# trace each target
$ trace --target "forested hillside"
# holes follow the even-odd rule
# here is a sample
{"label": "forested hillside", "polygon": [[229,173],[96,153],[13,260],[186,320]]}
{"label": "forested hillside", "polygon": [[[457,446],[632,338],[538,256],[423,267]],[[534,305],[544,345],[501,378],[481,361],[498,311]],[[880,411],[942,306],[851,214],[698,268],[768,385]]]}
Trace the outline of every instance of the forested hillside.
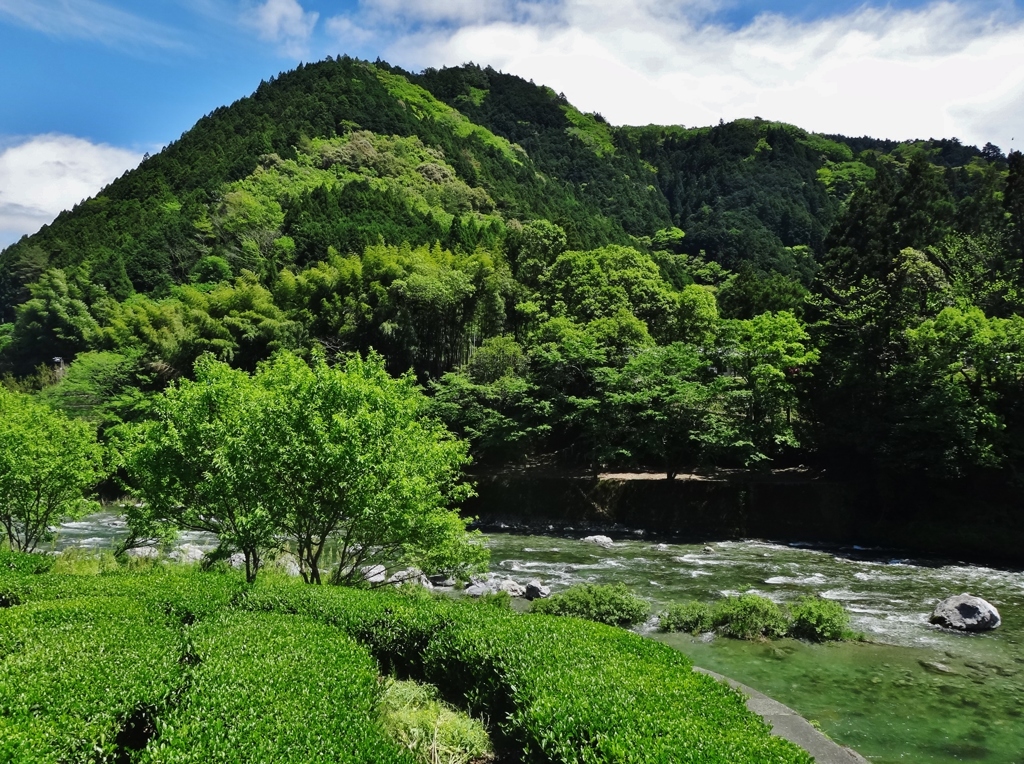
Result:
{"label": "forested hillside", "polygon": [[944,479],[971,476],[1013,481],[1024,459],[1024,156],[950,141],[897,142],[812,134],[792,125],[752,118],[710,127],[615,127],[543,86],[475,65],[414,74],[344,57],[301,67],[260,85],[254,94],[205,117],[177,141],[42,230],[0,253],[0,370],[8,387],[27,391],[102,430],[147,416],[150,398],[207,353],[250,371],[278,350],[379,353],[393,374],[412,369],[431,396],[433,414],[470,440],[477,463],[497,464],[543,456],[568,466],[654,467],[670,474],[694,466],[844,464]]}

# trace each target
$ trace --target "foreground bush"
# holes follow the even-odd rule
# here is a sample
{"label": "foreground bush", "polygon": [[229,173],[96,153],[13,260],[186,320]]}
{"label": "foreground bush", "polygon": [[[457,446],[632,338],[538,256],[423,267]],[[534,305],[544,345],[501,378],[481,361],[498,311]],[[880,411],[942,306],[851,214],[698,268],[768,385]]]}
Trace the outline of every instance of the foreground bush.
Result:
{"label": "foreground bush", "polygon": [[376,667],[365,650],[336,630],[298,617],[272,614],[227,613],[196,628],[193,639],[197,665],[193,671],[189,691],[180,706],[157,724],[158,737],[141,758],[143,764],[197,763],[239,764],[243,763],[306,764],[313,762],[337,762],[375,764],[414,764],[413,758],[388,739],[376,715],[380,692]]}
{"label": "foreground bush", "polygon": [[751,594],[744,594],[737,597],[728,597],[715,604],[713,611],[713,625],[725,635],[742,639],[766,638],[771,639],[782,637],[788,633],[789,622],[786,614],[780,606],[767,598]]}
{"label": "foreground bush", "polygon": [[613,626],[628,626],[641,622],[647,617],[650,608],[647,602],[634,594],[622,583],[607,585],[583,584],[571,587],[562,593],[556,594],[547,599],[533,600],[530,613],[550,615],[572,616]]}
{"label": "foreground bush", "polygon": [[662,631],[671,632],[688,632],[694,634],[710,631],[713,627],[713,616],[711,606],[694,601],[669,606],[671,607],[659,616],[659,627]]}
{"label": "foreground bush", "polygon": [[111,761],[128,749],[145,745],[147,716],[163,708],[182,681],[182,644],[178,634],[165,620],[142,605],[126,598],[111,597],[34,603],[0,610],[0,761],[10,764],[31,764]]}
{"label": "foreground bush", "polygon": [[[4,685],[52,688],[35,695],[33,708],[52,709],[33,717],[0,715],[0,762],[115,762],[120,758],[117,738],[132,719],[152,724],[134,739],[144,749],[130,759],[137,764],[183,764],[187,762],[315,764],[323,761],[409,763],[412,757],[389,737],[381,720],[381,673],[433,684],[444,700],[490,722],[490,736],[501,759],[531,763],[596,764],[602,763],[809,764],[809,755],[771,733],[734,690],[694,671],[684,654],[628,631],[578,619],[520,615],[490,605],[376,591],[313,587],[278,578],[245,587],[239,575],[173,574],[159,570],[143,574],[0,576],[0,582],[19,580],[26,603],[0,611],[3,624],[27,622],[32,628],[0,628],[0,670],[7,672],[34,649],[44,655]],[[31,613],[76,608],[79,615],[33,642]],[[0,708],[16,707],[13,689]]]}

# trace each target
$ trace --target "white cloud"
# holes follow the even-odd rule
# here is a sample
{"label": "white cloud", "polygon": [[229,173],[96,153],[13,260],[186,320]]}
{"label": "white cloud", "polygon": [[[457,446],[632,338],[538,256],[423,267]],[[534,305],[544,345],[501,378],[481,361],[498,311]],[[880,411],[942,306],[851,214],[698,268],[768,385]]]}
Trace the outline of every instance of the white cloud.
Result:
{"label": "white cloud", "polygon": [[284,54],[295,58],[303,58],[307,53],[307,46],[319,18],[319,13],[314,11],[307,12],[297,0],[266,0],[261,4],[256,5],[247,17],[246,22],[258,31],[261,39],[278,44]]}
{"label": "white cloud", "polygon": [[1024,23],[1007,6],[987,10],[968,0],[936,2],[910,11],[864,6],[848,14],[805,23],[766,13],[738,30],[708,22],[722,0],[555,0],[546,4],[503,1],[476,4],[461,0],[439,6],[422,0],[363,0],[360,13],[347,19],[372,29],[389,10],[408,23],[383,57],[409,68],[455,65],[472,60],[552,86],[582,109],[599,111],[616,124],[706,124],[750,115],[787,121],[812,130],[901,139],[955,136],[972,143],[996,142],[1006,150],[1024,143]]}
{"label": "white cloud", "polygon": [[51,134],[35,136],[0,150],[0,246],[4,246],[52,221],[60,212],[95,194],[125,171],[136,166],[143,157],[138,153],[109,145],[97,144],[73,136]]}
{"label": "white cloud", "polygon": [[169,48],[185,48],[177,33],[159,24],[95,0],[0,0],[0,19],[5,17],[21,25],[54,37],[67,38],[90,39],[117,47],[144,48],[148,47]]}

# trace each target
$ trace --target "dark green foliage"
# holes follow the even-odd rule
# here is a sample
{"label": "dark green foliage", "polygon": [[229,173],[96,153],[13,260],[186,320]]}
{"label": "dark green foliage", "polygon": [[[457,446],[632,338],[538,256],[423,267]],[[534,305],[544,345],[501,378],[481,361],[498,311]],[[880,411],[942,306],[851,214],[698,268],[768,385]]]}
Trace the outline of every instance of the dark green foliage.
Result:
{"label": "dark green foliage", "polygon": [[579,584],[545,599],[533,600],[530,613],[547,615],[570,616],[614,626],[629,626],[643,621],[648,615],[650,607],[646,601],[631,592],[625,585],[620,583],[607,585],[593,584]]}
{"label": "dark green foliage", "polygon": [[263,583],[244,598],[243,606],[259,610],[302,613],[336,626],[368,646],[385,670],[431,682],[451,702],[491,719],[496,748],[523,761],[572,763],[614,761],[629,764],[652,761],[735,762],[807,762],[806,754],[765,733],[764,724],[744,710],[742,698],[728,688],[694,672],[687,657],[664,646],[622,630],[576,620],[535,616],[524,617],[480,603],[413,600],[385,592],[309,589]]}
{"label": "dark green foliage", "polygon": [[799,639],[804,639],[817,642],[847,639],[851,634],[849,628],[850,615],[840,603],[822,598],[805,597],[790,606],[791,623],[790,630],[791,635]]}

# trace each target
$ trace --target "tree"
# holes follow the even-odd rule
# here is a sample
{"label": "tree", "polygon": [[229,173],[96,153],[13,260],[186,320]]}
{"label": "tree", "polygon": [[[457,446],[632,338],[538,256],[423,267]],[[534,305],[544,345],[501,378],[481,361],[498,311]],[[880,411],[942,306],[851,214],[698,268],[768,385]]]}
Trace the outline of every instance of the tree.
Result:
{"label": "tree", "polygon": [[423,417],[426,400],[411,377],[390,378],[379,355],[349,357],[342,367],[331,367],[319,356],[311,366],[292,353],[279,353],[250,376],[206,355],[196,363],[195,382],[184,380],[168,389],[156,404],[157,420],[134,427],[125,463],[144,503],[128,515],[140,535],[152,535],[158,525],[216,533],[224,550],[244,553],[248,580],[254,580],[266,555],[291,543],[307,583],[324,581],[324,551],[334,545],[332,583],[361,582],[366,566],[416,565],[426,571],[462,571],[481,563],[486,553],[466,532],[465,523],[448,505],[470,494],[459,479],[468,448],[438,424]]}
{"label": "tree", "polygon": [[123,450],[124,466],[141,504],[128,508],[129,534],[142,539],[159,535],[160,527],[214,533],[225,551],[239,551],[244,555],[247,581],[254,581],[265,556],[277,547],[277,528],[263,489],[262,412],[269,404],[264,393],[244,371],[235,370],[205,354],[195,363],[195,381],[183,380],[167,389],[154,403],[154,419],[128,428]]}
{"label": "tree", "polygon": [[396,379],[387,374],[381,356],[350,356],[341,367],[332,367],[319,357],[311,367],[292,354],[280,354],[260,369],[253,381],[269,393],[269,408],[260,412],[263,423],[264,488],[278,527],[296,546],[302,573],[309,583],[322,583],[322,555],[329,544],[335,544],[337,560],[330,580],[334,583],[354,583],[361,580],[366,566],[381,566],[390,573],[398,566],[414,565],[427,572],[463,573],[481,564],[487,554],[466,531],[466,522],[449,507],[472,493],[460,479],[469,444],[454,438],[441,424],[423,417],[427,401],[410,374]]}
{"label": "tree", "polygon": [[52,528],[65,521],[80,518],[93,505],[85,498],[102,476],[102,453],[90,424],[53,411],[26,394],[11,392],[0,386],[0,522],[4,527],[9,545],[15,550],[30,552],[53,535]]}

